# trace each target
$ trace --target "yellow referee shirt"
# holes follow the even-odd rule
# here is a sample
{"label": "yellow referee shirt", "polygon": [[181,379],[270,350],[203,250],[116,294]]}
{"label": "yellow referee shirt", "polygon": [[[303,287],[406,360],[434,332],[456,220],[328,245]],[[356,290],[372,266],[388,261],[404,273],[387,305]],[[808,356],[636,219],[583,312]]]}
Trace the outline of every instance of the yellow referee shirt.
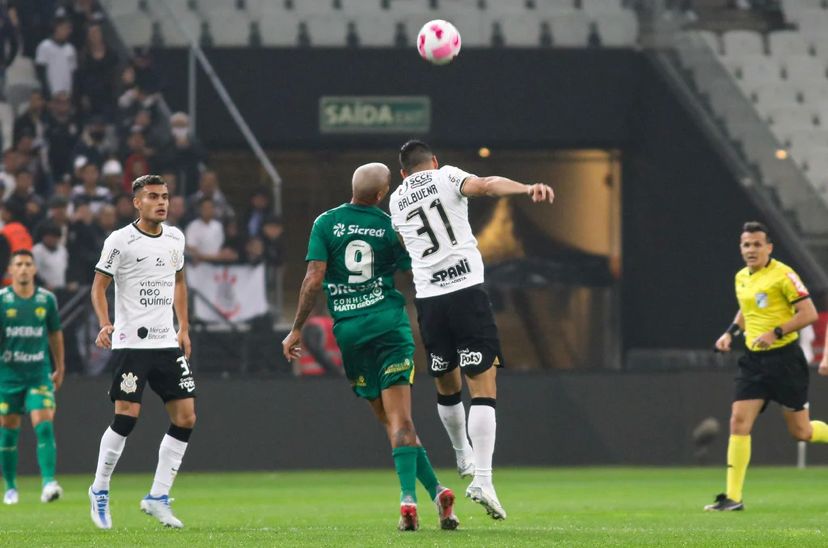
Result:
{"label": "yellow referee shirt", "polygon": [[[795,313],[794,303],[809,297],[808,291],[795,271],[788,266],[772,258],[766,267],[752,274],[747,266],[737,273],[735,279],[736,293],[740,309],[745,321],[745,340],[750,350],[761,351],[750,347],[754,339],[789,321]],[[797,340],[798,332],[791,332],[774,342],[766,351],[784,346]]]}

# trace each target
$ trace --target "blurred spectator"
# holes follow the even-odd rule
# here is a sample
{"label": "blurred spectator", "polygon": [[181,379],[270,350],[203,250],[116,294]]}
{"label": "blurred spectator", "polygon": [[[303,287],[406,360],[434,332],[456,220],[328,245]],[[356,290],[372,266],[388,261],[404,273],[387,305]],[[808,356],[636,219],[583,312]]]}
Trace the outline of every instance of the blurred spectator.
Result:
{"label": "blurred spectator", "polygon": [[35,193],[32,173],[25,169],[21,169],[17,174],[16,181],[16,185],[12,194],[6,199],[6,203],[10,205],[13,210],[21,212],[19,219],[26,227],[30,233],[34,233],[34,229],[44,216],[43,207],[43,201],[41,197]]}
{"label": "blurred spectator", "polygon": [[127,153],[124,162],[123,189],[125,193],[132,193],[131,189],[132,181],[140,176],[148,174],[150,170],[148,152],[143,134],[139,131],[133,131],[127,139]]}
{"label": "blurred spectator", "polygon": [[186,213],[186,206],[184,198],[181,196],[173,196],[170,198],[166,223],[167,225],[176,227],[182,230],[184,228],[183,223]]}
{"label": "blurred spectator", "polygon": [[59,92],[65,92],[71,94],[73,87],[73,76],[77,66],[77,54],[74,46],[68,41],[72,32],[72,24],[65,9],[60,7],[55,13],[53,32],[52,36],[44,40],[38,45],[35,60],[37,73],[43,89],[47,96],[51,96]]}
{"label": "blurred spectator", "polygon": [[58,181],[71,172],[72,168],[73,152],[77,139],[79,131],[73,112],[69,94],[65,92],[60,92],[55,94],[51,101],[46,133],[49,146],[49,163],[53,180]]}
{"label": "blurred spectator", "polygon": [[200,176],[199,190],[192,195],[188,201],[188,211],[192,214],[200,209],[198,206],[203,198],[210,198],[214,205],[216,219],[223,221],[235,216],[235,213],[219,187],[219,181],[216,172],[209,170],[205,170]]}
{"label": "blurred spectator", "polygon": [[205,150],[195,137],[191,134],[189,116],[182,112],[176,112],[170,118],[170,130],[172,137],[172,144],[165,149],[163,161],[167,168],[175,173],[180,181],[181,191],[184,195],[193,192],[199,180],[199,175],[201,167],[206,158]]}
{"label": "blurred spectator", "polygon": [[70,2],[67,9],[69,18],[72,22],[73,30],[70,40],[77,49],[82,49],[87,38],[86,29],[95,25],[100,25],[104,18],[101,6],[97,0],[76,0]]}
{"label": "blurred spectator", "polygon": [[[22,249],[26,249],[31,250],[33,245],[31,234],[21,221],[25,215],[25,210],[20,208],[17,204],[7,202],[3,204],[1,216],[3,223],[3,227],[2,232],[6,239],[9,245],[10,253]],[[9,264],[7,260],[5,264]]]}
{"label": "blurred spectator", "polygon": [[53,291],[63,289],[66,285],[66,274],[69,259],[67,249],[61,241],[62,233],[61,228],[52,222],[47,222],[40,230],[38,243],[34,245],[32,251],[37,269],[37,274],[48,290]]}
{"label": "blurred spectator", "polygon": [[[136,212],[130,195],[124,194],[119,194],[116,199],[114,204],[116,219],[116,226],[119,228],[123,227],[133,222],[136,218]],[[170,206],[170,214],[172,211],[172,200]],[[168,215],[168,225],[169,223],[169,213]]]}
{"label": "blurred spectator", "polygon": [[12,63],[17,55],[19,46],[17,37],[18,30],[10,17],[6,7],[0,6],[0,96],[5,96],[5,76],[6,70]]}
{"label": "blurred spectator", "polygon": [[34,234],[39,235],[48,226],[54,226],[58,228],[60,232],[60,243],[65,246],[66,245],[69,222],[69,202],[63,196],[54,196],[47,202],[47,209],[45,217],[35,229]]}
{"label": "blurred spectator", "polygon": [[251,265],[257,265],[263,262],[265,257],[264,253],[265,251],[264,245],[262,239],[258,237],[253,237],[246,240],[244,251],[244,262]]}
{"label": "blurred spectator", "polygon": [[224,223],[224,241],[222,245],[221,253],[224,259],[229,262],[235,262],[240,260],[244,261],[246,239],[239,228],[237,220],[231,218]]}
{"label": "blurred spectator", "polygon": [[270,193],[266,188],[260,187],[254,191],[250,199],[250,204],[246,219],[245,226],[247,235],[251,237],[260,235],[262,225],[264,221],[270,214],[272,208],[271,203]]}
{"label": "blurred spectator", "polygon": [[175,173],[168,170],[164,170],[161,174],[162,179],[164,180],[168,188],[169,194],[171,197],[179,194],[178,189],[178,179]]}
{"label": "blurred spectator", "polygon": [[102,171],[104,185],[114,197],[122,193],[123,193],[123,170],[119,161],[115,159],[110,159],[105,162],[104,163]]}
{"label": "blurred spectator", "polygon": [[21,169],[26,169],[32,174],[34,181],[34,190],[43,196],[51,195],[52,181],[47,167],[44,163],[43,158],[35,141],[34,136],[27,132],[23,132],[15,144],[15,150],[18,154]]}
{"label": "blurred spectator", "polygon": [[195,261],[207,261],[218,260],[224,241],[224,230],[221,222],[216,219],[216,213],[213,199],[204,196],[198,203],[198,217],[189,223],[185,232],[185,238],[187,245],[187,250]]}
{"label": "blurred spectator", "polygon": [[3,155],[3,168],[0,172],[0,203],[12,194],[16,185],[16,175],[20,168],[19,156],[15,150],[11,148],[5,151]]}
{"label": "blurred spectator", "polygon": [[87,161],[95,164],[101,169],[106,159],[117,152],[117,148],[116,144],[107,138],[107,126],[103,117],[99,116],[92,116],[85,125],[83,130],[78,139],[73,152],[74,159],[80,156],[85,157]]}
{"label": "blurred spectator", "polygon": [[99,230],[99,237],[104,239],[110,235],[117,227],[116,225],[117,219],[115,207],[110,204],[105,204],[99,211],[96,217],[96,223]]}
{"label": "blurred spectator", "polygon": [[149,152],[150,156],[154,156],[161,150],[167,147],[170,141],[169,131],[165,126],[155,119],[155,113],[147,109],[141,109],[136,112],[132,125],[132,131],[139,130],[144,134],[147,148]]}
{"label": "blurred spectator", "polygon": [[263,242],[265,250],[265,259],[268,266],[276,268],[283,266],[285,255],[284,240],[283,235],[284,231],[284,227],[280,218],[275,216],[268,216],[263,223],[260,236]]}
{"label": "blurred spectator", "polygon": [[81,204],[88,204],[93,215],[97,215],[103,206],[110,203],[112,198],[110,191],[106,188],[99,185],[100,181],[100,172],[97,165],[92,162],[87,162],[80,168],[80,174],[81,184],[75,186],[72,191],[72,200],[76,209]]}
{"label": "blurred spectator", "polygon": [[133,56],[130,67],[133,75],[133,85],[139,88],[148,95],[152,95],[158,92],[161,88],[161,83],[160,78],[153,65],[153,60],[149,48],[145,47],[136,47],[133,51]]}
{"label": "blurred spectator", "polygon": [[99,228],[94,221],[94,217],[88,204],[82,203],[75,207],[74,220],[70,223],[66,247],[69,255],[69,266],[67,272],[67,282],[82,285],[90,284],[94,276],[94,267],[99,258],[102,242]]}
{"label": "blurred spectator", "polygon": [[25,111],[18,116],[15,120],[14,131],[14,139],[16,142],[23,133],[29,133],[35,136],[35,140],[42,142],[46,139],[47,118],[46,107],[46,102],[42,92],[38,90],[33,90],[30,96],[28,106]]}

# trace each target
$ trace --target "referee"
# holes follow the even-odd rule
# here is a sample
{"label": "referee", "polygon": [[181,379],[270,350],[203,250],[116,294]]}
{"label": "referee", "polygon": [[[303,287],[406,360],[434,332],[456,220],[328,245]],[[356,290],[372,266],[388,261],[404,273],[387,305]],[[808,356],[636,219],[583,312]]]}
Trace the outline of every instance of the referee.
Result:
{"label": "referee", "polygon": [[[808,406],[808,364],[798,343],[797,331],[817,321],[817,313],[807,289],[793,269],[770,257],[773,247],[768,229],[759,222],[747,222],[743,226],[740,242],[741,254],[746,266],[735,275],[735,286],[739,310],[732,324],[714,345],[718,351],[729,352],[734,337],[744,333],[747,351],[740,359],[730,423],[730,434],[727,457],[727,492],[717,496],[715,502],[704,507],[709,511],[732,511],[744,509],[742,491],[751,451],[751,430],[756,419],[772,399],[781,405],[789,433],[797,440],[828,444],[828,426],[824,421],[810,421]],[[828,369],[820,368],[820,374],[828,375]]]}

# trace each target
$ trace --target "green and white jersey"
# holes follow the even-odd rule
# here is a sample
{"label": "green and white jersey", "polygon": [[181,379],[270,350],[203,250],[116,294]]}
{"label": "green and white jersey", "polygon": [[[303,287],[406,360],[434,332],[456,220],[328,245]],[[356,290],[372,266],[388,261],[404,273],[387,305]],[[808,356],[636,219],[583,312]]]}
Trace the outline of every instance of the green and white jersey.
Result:
{"label": "green and white jersey", "polygon": [[0,290],[0,322],[2,322],[2,331],[0,335],[0,383],[13,383],[37,380],[51,373],[52,367],[47,335],[61,329],[56,297],[50,292],[38,286],[31,298],[20,298],[10,286]]}
{"label": "green and white jersey", "polygon": [[306,261],[326,261],[325,290],[328,296],[328,306],[334,321],[354,316],[405,305],[405,299],[394,287],[393,276],[396,270],[411,270],[411,261],[392,227],[390,216],[376,207],[344,204],[320,215],[314,222],[310,237]]}

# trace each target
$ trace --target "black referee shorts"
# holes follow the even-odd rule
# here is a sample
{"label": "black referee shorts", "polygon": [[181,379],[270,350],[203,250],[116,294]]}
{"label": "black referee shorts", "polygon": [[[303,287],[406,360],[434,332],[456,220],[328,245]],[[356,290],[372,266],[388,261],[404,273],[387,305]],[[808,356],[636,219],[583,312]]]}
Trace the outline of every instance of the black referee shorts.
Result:
{"label": "black referee shorts", "polygon": [[808,407],[808,394],[809,376],[808,363],[797,341],[783,347],[761,352],[748,351],[738,360],[739,372],[736,377],[736,387],[734,401],[758,399],[765,400],[764,411],[769,401],[775,401],[788,411],[800,411]]}

